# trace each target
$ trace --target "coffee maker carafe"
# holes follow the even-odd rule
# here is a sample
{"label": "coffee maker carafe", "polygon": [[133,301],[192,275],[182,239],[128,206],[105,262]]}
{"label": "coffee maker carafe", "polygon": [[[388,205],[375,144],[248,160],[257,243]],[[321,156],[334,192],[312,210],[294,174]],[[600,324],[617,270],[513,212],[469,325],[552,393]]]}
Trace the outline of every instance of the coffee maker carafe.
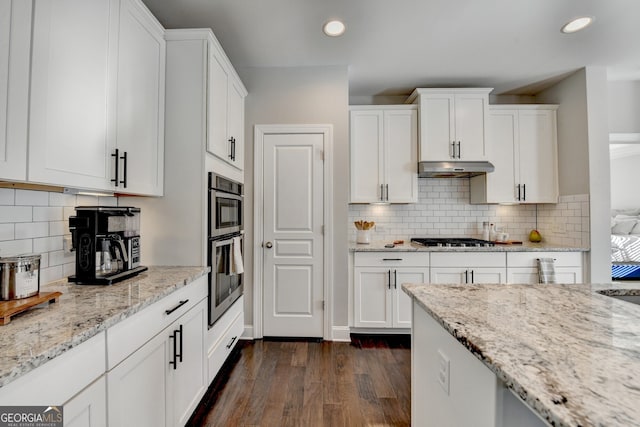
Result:
{"label": "coffee maker carafe", "polygon": [[140,237],[139,233],[140,219],[140,209],[133,207],[108,207],[84,206],[75,208],[77,214],[69,218],[69,226],[72,234],[73,248],[76,253],[76,274],[69,277],[69,281],[81,284],[111,284],[135,275],[148,269],[140,264]]}

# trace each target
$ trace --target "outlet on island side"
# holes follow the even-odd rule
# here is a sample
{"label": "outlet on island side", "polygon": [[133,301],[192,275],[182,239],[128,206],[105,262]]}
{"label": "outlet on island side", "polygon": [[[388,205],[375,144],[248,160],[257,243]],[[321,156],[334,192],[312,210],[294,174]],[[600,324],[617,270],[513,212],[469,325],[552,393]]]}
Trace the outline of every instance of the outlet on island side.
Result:
{"label": "outlet on island side", "polygon": [[447,395],[449,395],[450,389],[450,360],[440,348],[437,353],[438,353],[438,371],[437,376],[438,382]]}

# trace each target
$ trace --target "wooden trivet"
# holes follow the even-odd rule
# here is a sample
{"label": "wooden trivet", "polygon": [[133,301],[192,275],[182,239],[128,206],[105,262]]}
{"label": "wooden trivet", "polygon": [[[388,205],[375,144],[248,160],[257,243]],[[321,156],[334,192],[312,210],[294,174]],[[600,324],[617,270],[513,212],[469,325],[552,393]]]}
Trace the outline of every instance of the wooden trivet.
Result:
{"label": "wooden trivet", "polygon": [[55,302],[62,293],[60,292],[44,292],[32,297],[17,300],[5,301],[0,301],[0,325],[4,325],[8,324],[13,316],[45,302]]}

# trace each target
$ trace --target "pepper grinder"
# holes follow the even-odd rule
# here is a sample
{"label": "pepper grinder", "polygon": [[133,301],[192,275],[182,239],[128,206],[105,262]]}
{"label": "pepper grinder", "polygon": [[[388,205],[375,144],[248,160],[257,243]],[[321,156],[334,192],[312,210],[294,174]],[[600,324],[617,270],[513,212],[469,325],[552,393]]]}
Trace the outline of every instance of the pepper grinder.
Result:
{"label": "pepper grinder", "polygon": [[496,235],[495,224],[491,223],[490,225],[489,234],[489,240],[492,241],[496,241]]}

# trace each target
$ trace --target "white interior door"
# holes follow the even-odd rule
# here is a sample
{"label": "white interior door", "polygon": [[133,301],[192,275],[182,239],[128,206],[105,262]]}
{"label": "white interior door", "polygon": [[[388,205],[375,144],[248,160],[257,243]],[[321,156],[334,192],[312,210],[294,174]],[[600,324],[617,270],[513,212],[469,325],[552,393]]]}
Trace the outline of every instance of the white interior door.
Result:
{"label": "white interior door", "polygon": [[263,245],[263,336],[323,337],[324,310],[323,305],[323,284],[324,252],[322,231],[324,222],[323,213],[324,174],[323,165],[324,133],[269,133],[263,137],[263,192],[264,196]]}

